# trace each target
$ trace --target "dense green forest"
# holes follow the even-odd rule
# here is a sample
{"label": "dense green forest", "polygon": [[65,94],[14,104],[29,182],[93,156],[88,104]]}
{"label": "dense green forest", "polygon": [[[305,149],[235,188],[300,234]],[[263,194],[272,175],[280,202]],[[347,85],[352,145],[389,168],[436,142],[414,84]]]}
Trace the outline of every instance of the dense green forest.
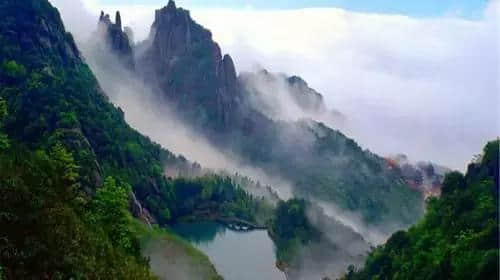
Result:
{"label": "dense green forest", "polygon": [[308,204],[305,200],[299,199],[293,199],[285,202],[281,201],[279,202],[269,231],[277,247],[277,258],[279,263],[290,263],[296,257],[298,249],[312,241],[319,239],[320,232],[311,225],[306,215]]}
{"label": "dense green forest", "polygon": [[168,179],[167,184],[168,190],[172,191],[165,196],[172,196],[168,203],[169,208],[161,210],[161,205],[156,206],[156,200],[149,203],[153,212],[164,211],[164,223],[174,222],[179,219],[188,219],[205,218],[212,219],[218,217],[232,217],[242,219],[251,222],[257,222],[257,217],[260,220],[266,220],[270,219],[273,211],[272,206],[267,203],[263,198],[258,199],[251,196],[230,178],[214,174],[209,174],[195,178],[186,178],[182,177],[174,179]]}
{"label": "dense green forest", "polygon": [[429,201],[426,215],[420,222],[406,231],[400,231],[392,235],[386,244],[373,250],[366,261],[364,268],[359,270],[350,266],[348,273],[344,276],[343,280],[382,279],[499,279],[499,219],[498,215],[499,177],[499,151],[500,141],[496,140],[488,143],[485,147],[481,158],[469,165],[465,176],[458,172],[451,172],[445,177],[441,198],[433,198]]}

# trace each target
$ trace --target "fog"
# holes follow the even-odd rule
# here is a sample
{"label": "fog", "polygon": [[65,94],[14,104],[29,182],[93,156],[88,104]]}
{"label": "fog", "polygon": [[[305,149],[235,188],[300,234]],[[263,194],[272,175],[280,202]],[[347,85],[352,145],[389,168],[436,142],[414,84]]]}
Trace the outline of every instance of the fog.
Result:
{"label": "fog", "polygon": [[338,110],[324,106],[324,103],[312,104],[318,100],[311,101],[311,99],[318,98],[316,94],[289,83],[287,74],[281,73],[269,73],[265,69],[255,68],[253,72],[244,72],[240,74],[240,80],[246,91],[246,98],[253,108],[274,120],[292,121],[293,122],[304,119],[310,119],[324,123],[333,128],[343,130],[346,128],[346,120],[344,115]]}
{"label": "fog", "polygon": [[[311,86],[323,94],[329,110],[338,109],[345,117],[345,123],[326,113],[312,114],[301,109],[290,99],[288,89],[279,83],[271,93],[278,93],[271,99],[258,100],[270,104],[279,104],[275,119],[296,120],[306,117],[325,122],[357,140],[362,146],[383,155],[404,153],[416,160],[434,161],[458,169],[463,169],[474,153],[478,152],[486,141],[498,135],[498,48],[495,1],[481,20],[471,21],[451,17],[419,19],[396,15],[383,15],[355,13],[338,9],[316,9],[273,11],[233,10],[192,10],[193,18],[213,31],[214,37],[233,58],[239,71],[252,71],[261,66],[271,71],[302,76]],[[282,200],[292,198],[292,185],[281,178],[255,167],[246,165],[229,151],[222,151],[215,148],[200,135],[181,122],[164,101],[160,101],[150,88],[120,66],[112,55],[102,50],[96,53],[91,43],[97,26],[98,12],[102,8],[111,15],[119,8],[125,26],[132,26],[136,40],[144,40],[153,19],[153,6],[104,6],[95,1],[50,0],[60,9],[66,26],[74,35],[84,57],[96,75],[101,86],[114,104],[122,108],[129,124],[167,149],[212,170],[241,174],[273,187]],[[385,241],[389,233],[398,229],[397,225],[384,225],[384,229],[366,227],[358,214],[342,211],[334,205],[319,201],[313,201],[324,215],[331,217],[362,237],[364,241],[360,243],[346,242],[352,234],[335,232],[313,213],[308,213],[310,220],[327,236],[328,244],[343,245],[340,251],[326,250],[324,244],[316,244],[303,250],[299,259],[307,269],[299,272],[300,277],[311,276],[314,271],[330,271],[333,276],[345,270],[347,264],[359,262],[367,244],[376,245]],[[265,90],[268,85],[262,84],[257,86]],[[347,253],[344,257],[331,252]]]}
{"label": "fog", "polygon": [[[229,151],[222,151],[212,146],[203,136],[196,132],[178,118],[165,100],[160,100],[150,87],[146,85],[132,73],[124,68],[117,58],[103,47],[98,46],[104,39],[99,38],[100,34],[94,32],[94,38],[85,43],[80,43],[79,48],[98,80],[101,87],[112,102],[123,110],[127,123],[152,140],[175,154],[180,155],[193,162],[199,163],[203,168],[212,170],[212,172],[224,172],[229,175],[236,174],[252,178],[263,184],[272,186],[281,199],[290,199],[292,195],[290,184],[281,178],[267,174],[259,168],[246,165]],[[249,192],[258,191],[259,196],[263,193],[258,190],[248,189]]]}
{"label": "fog", "polygon": [[258,64],[271,71],[300,75],[314,88],[324,94],[328,107],[338,109],[345,114],[349,124],[343,131],[358,141],[362,146],[382,155],[404,152],[416,160],[430,160],[462,171],[473,155],[479,151],[485,142],[499,135],[498,37],[498,1],[493,1],[482,19],[472,21],[446,16],[439,18],[412,18],[404,16],[355,13],[338,9],[317,9],[274,11],[245,11],[193,12],[193,17],[211,29],[226,51],[232,54],[240,70],[247,70]]}
{"label": "fog", "polygon": [[[239,71],[250,71],[257,65],[274,72],[300,75],[314,88],[324,94],[328,107],[337,109],[346,114],[350,126],[343,128],[343,132],[357,140],[362,146],[382,155],[404,153],[416,160],[432,161],[455,169],[464,170],[473,155],[481,149],[485,142],[499,135],[499,45],[498,20],[499,0],[490,1],[488,8],[480,19],[468,20],[457,17],[452,13],[432,18],[414,18],[402,15],[361,13],[331,8],[303,9],[299,10],[201,9],[187,5],[196,21],[210,29],[225,52],[232,54]],[[85,0],[86,6],[95,13],[103,7],[109,10],[121,9],[125,24],[132,26],[138,40],[145,38],[152,20],[153,10],[158,7],[151,5],[105,5],[99,0]],[[65,0],[52,0],[58,3]]]}

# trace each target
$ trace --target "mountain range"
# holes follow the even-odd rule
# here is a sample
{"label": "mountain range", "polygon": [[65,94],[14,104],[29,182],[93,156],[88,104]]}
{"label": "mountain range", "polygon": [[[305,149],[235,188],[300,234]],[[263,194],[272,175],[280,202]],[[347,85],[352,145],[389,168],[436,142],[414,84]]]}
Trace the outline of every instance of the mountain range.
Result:
{"label": "mountain range", "polygon": [[[238,76],[231,55],[222,55],[220,47],[213,41],[211,32],[193,21],[188,11],[177,7],[174,1],[169,1],[167,6],[155,12],[155,18],[148,38],[135,45],[130,41],[130,46],[115,45],[116,37],[128,37],[124,30],[118,36],[115,30],[121,21],[118,12],[115,24],[109,22],[109,16],[102,16],[108,29],[104,41],[108,42],[108,48],[118,56],[128,61],[133,57],[134,72],[157,96],[158,103],[173,109],[179,117],[222,152],[229,151],[237,156],[245,164],[261,168],[269,174],[278,176],[290,182],[295,195],[333,202],[348,211],[361,213],[365,221],[376,225],[390,222],[402,227],[412,224],[422,213],[422,199],[420,194],[408,188],[399,169],[392,169],[382,157],[363,149],[353,140],[311,117],[322,114],[330,114],[334,120],[337,114],[328,111],[321,94],[309,87],[304,80],[296,76],[288,77],[263,71],[254,74],[244,73]],[[263,87],[270,88],[280,80],[292,104],[304,113],[303,118],[293,120],[281,118],[270,111],[269,107],[278,110],[278,106],[265,100],[266,93],[258,90],[258,82],[267,83]]]}
{"label": "mountain range", "polygon": [[[396,278],[400,275],[412,276],[404,263],[420,264],[430,261],[413,275],[423,275],[439,266],[438,278],[463,274],[479,279],[496,268],[492,262],[498,258],[498,199],[490,197],[498,194],[498,141],[487,144],[481,159],[470,165],[466,176],[432,164],[411,164],[405,157],[385,158],[365,149],[331,125],[349,118],[341,113],[341,108],[328,109],[322,95],[297,76],[260,70],[253,73],[239,73],[231,55],[223,55],[211,32],[194,21],[187,10],[177,7],[173,0],[155,13],[149,36],[143,41],[134,43],[132,30],[123,26],[120,11],[113,19],[103,11],[97,19],[95,35],[89,42],[76,42],[66,30],[58,12],[47,0],[0,0],[0,121],[0,279],[156,279],[144,242],[158,236],[183,264],[165,263],[160,267],[182,279],[222,279],[208,258],[172,232],[171,228],[176,222],[210,220],[238,228],[257,228],[266,230],[276,247],[276,265],[291,279],[340,275],[350,264],[361,265],[372,246],[364,270],[350,267],[346,279]],[[237,171],[209,169],[153,141],[130,125],[127,118],[136,107],[154,113],[149,125],[178,121],[196,134],[191,137],[209,144],[217,154],[237,159],[234,164]],[[120,86],[135,96],[134,102],[148,99],[153,102],[117,107],[112,101],[122,94]],[[432,231],[446,248],[437,247],[441,253],[431,257],[423,247],[436,248],[426,237]],[[396,230],[407,228],[423,216],[425,206],[429,210],[422,223],[393,235],[386,246],[373,248]],[[288,198],[271,182],[258,182],[272,177],[292,188]],[[424,200],[425,192],[442,186],[443,198],[429,197],[429,207]],[[422,252],[418,261],[407,259],[416,247]],[[180,132],[173,128],[162,132],[167,138]],[[241,167],[250,167],[263,173],[246,174]],[[104,86],[107,77],[113,77],[114,88]],[[374,239],[367,232],[380,232],[384,238]],[[134,91],[128,88],[129,83],[140,84]],[[471,262],[462,263],[471,253]],[[462,258],[451,258],[457,251]],[[164,109],[174,114],[162,115]]]}

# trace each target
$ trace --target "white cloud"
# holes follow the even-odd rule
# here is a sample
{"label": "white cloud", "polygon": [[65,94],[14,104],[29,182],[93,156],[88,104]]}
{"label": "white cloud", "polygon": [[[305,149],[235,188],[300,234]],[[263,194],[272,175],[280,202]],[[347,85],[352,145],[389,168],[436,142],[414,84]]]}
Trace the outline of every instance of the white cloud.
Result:
{"label": "white cloud", "polygon": [[[224,51],[232,55],[239,70],[250,70],[257,64],[272,71],[300,75],[313,87],[323,93],[328,104],[346,114],[350,121],[350,126],[346,133],[356,139],[361,145],[381,154],[405,152],[414,160],[432,160],[454,168],[463,169],[474,153],[478,153],[486,141],[499,135],[499,66],[498,1],[492,1],[482,20],[471,21],[449,16],[439,18],[414,18],[397,15],[382,15],[351,12],[339,9],[314,9],[265,11],[249,9],[236,10],[222,9],[192,9],[192,15],[198,22],[211,30]],[[111,14],[120,9],[125,26],[130,25],[134,30],[137,38],[145,38],[153,19],[154,6],[148,5],[118,6],[104,6],[97,0],[84,0],[87,7],[95,16],[102,9]],[[51,0],[57,3],[68,3],[68,0]]]}
{"label": "white cloud", "polygon": [[232,54],[240,71],[250,69],[256,63],[273,71],[299,74],[315,88],[324,94],[329,105],[344,112],[351,121],[351,127],[346,131],[363,145],[378,153],[386,154],[404,152],[414,159],[435,161],[462,170],[473,154],[479,152],[486,141],[499,135],[498,115],[499,107],[498,37],[497,14],[489,12],[482,21],[470,21],[454,18],[418,19],[403,16],[354,13],[336,9],[308,9],[302,10],[264,12],[256,11],[193,11],[194,17],[212,30],[225,51]]}

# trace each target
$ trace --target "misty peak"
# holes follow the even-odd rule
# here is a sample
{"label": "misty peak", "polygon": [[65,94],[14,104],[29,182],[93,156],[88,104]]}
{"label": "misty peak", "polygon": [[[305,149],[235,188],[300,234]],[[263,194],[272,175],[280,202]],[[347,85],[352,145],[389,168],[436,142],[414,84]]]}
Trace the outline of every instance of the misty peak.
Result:
{"label": "misty peak", "polygon": [[115,19],[115,23],[112,22],[111,19],[110,15],[105,13],[106,12],[102,11],[101,12],[99,19],[99,23],[103,23],[109,28],[111,28],[116,29],[121,31],[122,29],[122,23],[121,16],[119,11],[116,11]]}
{"label": "misty peak", "polygon": [[171,10],[175,10],[176,9],[176,5],[174,0],[169,0],[167,7],[167,9]]}
{"label": "misty peak", "polygon": [[232,74],[236,75],[235,65],[234,64],[233,60],[229,54],[225,54],[222,61],[223,66],[225,71]]}
{"label": "misty peak", "polygon": [[130,28],[125,28],[125,31],[122,30],[122,22],[121,15],[119,11],[116,12],[115,17],[115,23],[111,22],[109,14],[105,14],[102,10],[99,19],[98,30],[98,34],[102,35],[104,42],[111,51],[117,55],[127,68],[132,69],[135,67],[133,56],[132,41],[132,32]]}
{"label": "misty peak", "polygon": [[118,29],[119,28],[121,31],[122,27],[121,16],[119,11],[117,11],[116,14],[115,19],[115,23]]}
{"label": "misty peak", "polygon": [[101,11],[100,17],[99,19],[99,23],[103,23],[107,25],[111,25],[112,24],[109,14],[105,14],[104,11]]}

